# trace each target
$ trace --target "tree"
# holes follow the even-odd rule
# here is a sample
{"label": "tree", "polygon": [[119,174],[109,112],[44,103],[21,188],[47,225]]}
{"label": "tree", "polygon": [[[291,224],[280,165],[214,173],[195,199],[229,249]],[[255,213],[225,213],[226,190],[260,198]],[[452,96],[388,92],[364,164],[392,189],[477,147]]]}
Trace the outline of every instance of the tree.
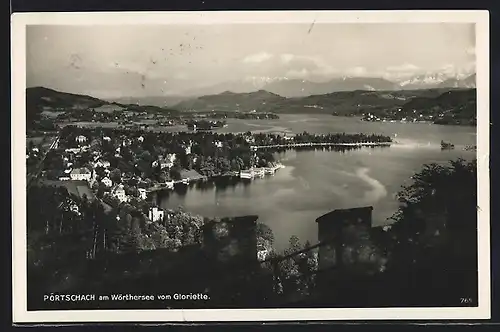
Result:
{"label": "tree", "polygon": [[144,150],[140,156],[140,160],[141,159],[150,164],[153,160],[151,153],[147,150],[145,150],[145,152]]}
{"label": "tree", "polygon": [[274,234],[270,227],[265,224],[261,223],[257,223],[256,228],[256,233],[258,245],[262,245],[265,249],[271,250],[274,243],[275,237],[274,239]]}
{"label": "tree", "polygon": [[122,175],[120,169],[116,168],[110,172],[110,179],[111,179],[113,183],[121,183],[121,177]]}
{"label": "tree", "polygon": [[[393,277],[393,284],[405,289],[408,297],[421,301],[433,299],[442,303],[454,303],[455,293],[466,293],[473,297],[477,295],[477,172],[476,161],[467,162],[461,158],[446,165],[432,164],[424,165],[423,169],[414,175],[412,184],[403,188],[399,196],[402,205],[393,218],[395,222],[390,229],[388,237],[392,239],[391,245],[392,259],[389,270]],[[412,278],[421,286],[412,285],[411,289],[417,289],[418,293],[412,292],[403,281]]]}
{"label": "tree", "polygon": [[176,168],[172,168],[170,171],[170,177],[175,180],[180,180],[181,178],[181,176],[180,169]]}

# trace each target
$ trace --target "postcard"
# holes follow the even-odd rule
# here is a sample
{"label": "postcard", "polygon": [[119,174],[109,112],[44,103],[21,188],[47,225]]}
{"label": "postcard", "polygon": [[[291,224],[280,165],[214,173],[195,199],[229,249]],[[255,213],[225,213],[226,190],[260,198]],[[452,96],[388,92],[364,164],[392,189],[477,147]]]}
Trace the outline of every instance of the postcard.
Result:
{"label": "postcard", "polygon": [[12,71],[13,319],[14,323],[151,322],[443,320],[490,319],[489,114],[489,15],[487,11],[294,11],[226,12],[160,12],[26,13],[12,15]]}

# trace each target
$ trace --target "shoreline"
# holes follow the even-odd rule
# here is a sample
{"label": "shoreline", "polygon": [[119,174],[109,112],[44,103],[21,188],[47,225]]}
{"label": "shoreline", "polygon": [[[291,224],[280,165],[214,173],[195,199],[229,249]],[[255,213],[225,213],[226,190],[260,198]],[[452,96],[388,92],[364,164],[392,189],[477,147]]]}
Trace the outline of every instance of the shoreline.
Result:
{"label": "shoreline", "polygon": [[368,142],[346,143],[294,143],[277,145],[259,146],[251,146],[250,148],[255,150],[259,149],[272,148],[284,148],[291,147],[289,148],[299,147],[303,147],[326,146],[381,146],[389,146],[396,143],[393,141],[389,142]]}

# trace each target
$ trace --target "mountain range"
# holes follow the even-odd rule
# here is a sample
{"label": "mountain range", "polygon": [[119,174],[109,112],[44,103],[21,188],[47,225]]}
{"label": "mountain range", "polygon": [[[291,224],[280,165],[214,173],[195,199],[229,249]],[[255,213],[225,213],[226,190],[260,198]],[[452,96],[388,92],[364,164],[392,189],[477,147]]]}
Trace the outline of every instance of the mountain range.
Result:
{"label": "mountain range", "polygon": [[421,98],[431,104],[431,99],[450,91],[461,91],[461,89],[451,88],[435,88],[433,89],[370,91],[362,90],[334,92],[326,94],[303,97],[287,98],[264,90],[248,93],[235,93],[227,91],[216,95],[204,96],[180,102],[171,108],[183,112],[189,111],[206,112],[218,111],[233,112],[238,111],[247,112],[251,111],[281,113],[325,113],[341,115],[351,115],[361,113],[368,110],[385,109],[402,106],[414,99]]}
{"label": "mountain range", "polygon": [[263,112],[308,114],[319,113],[341,115],[359,115],[368,111],[372,112],[381,111],[398,107],[405,109],[423,109],[438,106],[439,110],[449,108],[461,108],[464,104],[469,111],[475,112],[475,89],[443,88],[408,90],[366,91],[368,90],[340,91],[326,94],[303,97],[286,98],[274,93],[264,90],[247,93],[236,93],[228,91],[219,94],[203,96],[182,101],[173,106],[161,107],[149,105],[123,104],[103,100],[89,96],[66,93],[42,87],[35,87],[26,89],[28,115],[33,115],[45,109],[76,109],[98,108],[105,105],[115,105],[122,109],[133,109],[139,111],[161,112],[173,114],[180,112],[211,112],[215,110],[220,112],[251,111]]}
{"label": "mountain range", "polygon": [[476,74],[466,75],[451,75],[444,73],[429,73],[392,81],[383,78],[373,77],[342,77],[320,82],[316,82],[300,79],[272,78],[247,79],[239,81],[230,81],[210,86],[195,88],[178,95],[154,96],[136,97],[111,99],[110,101],[127,104],[150,105],[162,107],[170,107],[190,99],[230,92],[235,93],[249,93],[263,90],[283,97],[290,98],[329,94],[329,93],[361,90],[366,91],[386,91],[449,88],[476,88]]}

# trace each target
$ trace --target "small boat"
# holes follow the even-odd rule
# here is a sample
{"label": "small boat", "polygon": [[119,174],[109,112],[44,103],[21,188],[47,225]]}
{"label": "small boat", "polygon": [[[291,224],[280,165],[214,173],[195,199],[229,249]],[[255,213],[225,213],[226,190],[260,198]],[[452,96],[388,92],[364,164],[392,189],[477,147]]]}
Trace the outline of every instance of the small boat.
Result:
{"label": "small boat", "polygon": [[454,144],[446,142],[445,143],[442,139],[441,144],[441,149],[444,150],[449,150],[454,149]]}

